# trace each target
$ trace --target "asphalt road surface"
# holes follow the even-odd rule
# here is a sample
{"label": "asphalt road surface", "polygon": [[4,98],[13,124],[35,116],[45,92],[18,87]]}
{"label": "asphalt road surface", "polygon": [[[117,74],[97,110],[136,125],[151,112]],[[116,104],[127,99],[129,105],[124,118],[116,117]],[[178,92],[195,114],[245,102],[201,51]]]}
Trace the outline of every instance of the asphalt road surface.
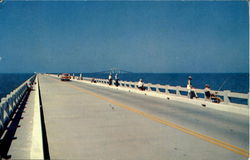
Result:
{"label": "asphalt road surface", "polygon": [[140,159],[145,160],[161,160],[165,159],[170,160],[188,159],[193,160],[227,160],[248,159],[249,135],[249,123],[248,116],[244,116],[210,109],[199,106],[178,102],[170,100],[132,93],[78,82],[63,82],[56,78],[43,75],[39,76],[42,100],[50,154],[51,159],[71,159],[130,160],[136,160]]}

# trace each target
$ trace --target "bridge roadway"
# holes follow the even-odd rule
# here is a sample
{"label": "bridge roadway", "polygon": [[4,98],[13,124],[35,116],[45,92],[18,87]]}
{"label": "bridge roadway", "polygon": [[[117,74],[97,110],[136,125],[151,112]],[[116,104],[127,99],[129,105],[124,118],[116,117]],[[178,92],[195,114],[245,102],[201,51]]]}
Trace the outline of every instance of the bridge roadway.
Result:
{"label": "bridge roadway", "polygon": [[205,159],[213,160],[221,159],[230,160],[247,159],[249,139],[248,117],[240,115],[209,109],[199,106],[192,105],[179,102],[121,91],[94,85],[76,82],[72,81],[68,82],[62,82],[56,78],[44,75],[39,75],[42,102],[44,110],[44,114],[50,157],[52,159],[66,159],[127,160],[133,160],[144,159],[142,160],[183,159],[198,160]]}

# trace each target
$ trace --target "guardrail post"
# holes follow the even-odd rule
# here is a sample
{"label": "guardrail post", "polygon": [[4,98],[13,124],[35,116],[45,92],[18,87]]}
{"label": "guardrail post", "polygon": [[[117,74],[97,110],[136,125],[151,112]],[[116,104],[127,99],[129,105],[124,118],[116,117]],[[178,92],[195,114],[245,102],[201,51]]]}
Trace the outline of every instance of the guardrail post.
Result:
{"label": "guardrail post", "polygon": [[4,127],[4,116],[3,113],[4,115],[3,106],[2,104],[3,104],[1,101],[0,108],[0,131],[2,131]]}
{"label": "guardrail post", "polygon": [[132,88],[132,82],[130,81],[127,83],[129,84],[129,88]]}
{"label": "guardrail post", "polygon": [[156,88],[156,92],[159,93],[160,92],[159,87],[160,89],[160,85],[158,83],[155,88]]}
{"label": "guardrail post", "polygon": [[121,87],[123,87],[123,82],[121,81],[119,82]]}
{"label": "guardrail post", "polygon": [[151,91],[151,87],[152,85],[153,84],[149,83],[147,85],[147,90],[150,91]]}
{"label": "guardrail post", "polygon": [[230,92],[230,90],[225,90],[223,93],[224,103],[226,104],[230,103],[230,100],[228,96]]}
{"label": "guardrail post", "polygon": [[12,101],[13,102],[12,100],[12,96],[11,95],[7,95],[8,108],[8,112],[11,113],[14,108]]}
{"label": "guardrail post", "polygon": [[124,84],[125,87],[128,88],[129,88],[128,84],[129,83],[125,81]]}
{"label": "guardrail post", "polygon": [[180,93],[180,86],[176,86],[176,95],[178,96],[182,95]]}
{"label": "guardrail post", "polygon": [[137,89],[137,84],[138,83],[134,82],[133,81],[134,89]]}
{"label": "guardrail post", "polygon": [[2,107],[1,105],[2,109],[2,112],[3,110],[2,115],[2,122],[4,126],[6,122],[6,121],[10,120],[9,119],[10,114],[8,109],[8,105],[9,105],[7,101],[7,98],[2,98],[3,102],[2,100]]}
{"label": "guardrail post", "polygon": [[249,92],[248,95],[248,102],[247,100],[248,104],[247,105],[249,106],[250,99],[249,96]]}
{"label": "guardrail post", "polygon": [[168,94],[169,94],[169,89],[168,91],[169,85],[166,85],[165,88],[165,93]]}

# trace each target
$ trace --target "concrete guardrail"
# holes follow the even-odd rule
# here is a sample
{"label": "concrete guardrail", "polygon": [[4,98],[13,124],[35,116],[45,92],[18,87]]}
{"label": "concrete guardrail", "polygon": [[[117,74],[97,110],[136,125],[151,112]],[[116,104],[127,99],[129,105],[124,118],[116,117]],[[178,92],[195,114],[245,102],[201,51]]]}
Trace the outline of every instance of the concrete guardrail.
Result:
{"label": "concrete guardrail", "polygon": [[14,113],[22,99],[26,92],[27,92],[28,88],[27,84],[28,82],[32,82],[33,83],[35,79],[36,75],[34,75],[31,77],[14,90],[5,97],[1,99],[0,106],[0,133],[2,133],[5,129],[10,121]]}
{"label": "concrete guardrail", "polygon": [[[211,90],[212,93],[217,93],[216,96],[218,96],[222,98],[223,100],[224,101],[220,103],[234,105],[239,106],[248,107],[249,101],[249,92],[248,94],[244,93],[231,92],[230,90],[220,91]],[[187,97],[188,91],[189,90],[185,87],[177,86],[164,85],[158,84],[145,83],[144,86],[148,91],[152,91],[160,93],[173,95],[181,97]],[[137,88],[137,86],[138,82],[124,81],[119,81],[120,86],[130,88]],[[203,89],[195,89],[195,90],[198,95],[202,95],[202,97],[199,96],[199,98],[203,98],[205,101],[205,90]],[[72,77],[72,78],[80,80],[92,81],[93,78],[87,77],[86,77],[79,76],[81,77],[76,76]],[[95,78],[93,79],[98,83],[108,84],[108,80],[107,79],[103,79]],[[246,101],[247,104],[242,104],[235,102],[232,101],[232,98],[247,100]],[[113,83],[114,85],[114,80]]]}

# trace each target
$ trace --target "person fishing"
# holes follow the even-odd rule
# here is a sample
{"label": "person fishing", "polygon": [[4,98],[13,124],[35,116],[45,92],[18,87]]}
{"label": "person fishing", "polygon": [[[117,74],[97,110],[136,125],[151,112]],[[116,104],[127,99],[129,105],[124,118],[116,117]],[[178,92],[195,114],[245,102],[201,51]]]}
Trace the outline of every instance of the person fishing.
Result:
{"label": "person fishing", "polygon": [[211,93],[210,86],[207,84],[206,84],[204,89],[205,99],[206,100],[210,100],[211,98]]}
{"label": "person fishing", "polygon": [[115,86],[118,87],[119,85],[119,78],[117,73],[115,76]]}
{"label": "person fishing", "polygon": [[187,94],[189,98],[191,98],[190,93],[191,93],[192,83],[191,84],[192,77],[190,75],[188,78],[187,86],[188,94]]}
{"label": "person fishing", "polygon": [[210,87],[207,83],[205,86],[204,92],[205,94],[205,100],[209,100],[215,103],[219,103],[223,101],[220,97],[217,96],[218,92],[213,92],[215,93],[211,92]]}
{"label": "person fishing", "polygon": [[188,94],[187,93],[188,97],[188,98],[193,99],[194,98],[198,98],[197,94],[194,87],[193,87],[191,82],[192,78],[190,75],[188,78],[187,86]]}
{"label": "person fishing", "polygon": [[144,85],[144,83],[142,79],[140,79],[138,83],[138,85],[137,85],[139,90],[144,91],[145,90]]}
{"label": "person fishing", "polygon": [[112,85],[112,74],[110,73],[108,77],[108,84],[111,85]]}
{"label": "person fishing", "polygon": [[191,85],[190,94],[190,99],[197,98],[198,98],[197,94],[194,87]]}

